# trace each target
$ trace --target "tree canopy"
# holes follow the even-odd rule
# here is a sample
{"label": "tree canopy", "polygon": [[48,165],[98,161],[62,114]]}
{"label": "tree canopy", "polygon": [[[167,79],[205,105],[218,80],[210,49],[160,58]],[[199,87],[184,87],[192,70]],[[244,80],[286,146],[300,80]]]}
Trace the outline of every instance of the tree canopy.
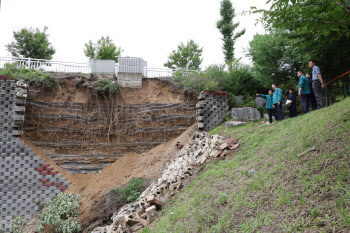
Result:
{"label": "tree canopy", "polygon": [[319,1],[311,0],[268,0],[267,3],[271,3],[271,8],[268,10],[257,10],[254,12],[259,12],[263,14],[261,19],[267,29],[275,28],[305,33],[306,32],[322,32],[323,35],[326,36],[335,31],[338,37],[343,35],[350,36],[350,0],[323,0]]}
{"label": "tree canopy", "polygon": [[225,60],[227,64],[233,61],[234,57],[234,49],[235,41],[245,33],[245,29],[242,30],[236,33],[233,32],[236,30],[240,23],[234,23],[233,20],[236,17],[235,10],[230,0],[223,0],[221,3],[220,12],[221,18],[217,23],[217,25],[216,25],[223,37],[222,39],[223,41],[223,51],[225,56]]}
{"label": "tree canopy", "polygon": [[103,35],[96,43],[94,43],[90,40],[89,42],[85,44],[85,47],[84,52],[86,56],[87,57],[91,59],[110,60],[114,60],[118,63],[118,58],[121,54],[123,50],[122,51],[121,47],[117,47],[109,36],[104,37]]}
{"label": "tree canopy", "polygon": [[197,70],[199,69],[202,62],[202,56],[203,48],[200,48],[200,46],[192,40],[189,40],[185,46],[184,42],[179,44],[177,50],[173,50],[164,66],[173,69],[177,69],[181,68],[191,70]]}
{"label": "tree canopy", "polygon": [[43,31],[40,31],[37,27],[36,29],[30,28],[28,29],[23,27],[20,31],[13,31],[14,41],[6,45],[7,50],[11,53],[12,56],[19,57],[29,58],[42,59],[48,59],[48,60],[52,59],[52,55],[55,54],[55,50],[51,44],[48,39],[49,35],[46,32],[48,28],[44,27]]}

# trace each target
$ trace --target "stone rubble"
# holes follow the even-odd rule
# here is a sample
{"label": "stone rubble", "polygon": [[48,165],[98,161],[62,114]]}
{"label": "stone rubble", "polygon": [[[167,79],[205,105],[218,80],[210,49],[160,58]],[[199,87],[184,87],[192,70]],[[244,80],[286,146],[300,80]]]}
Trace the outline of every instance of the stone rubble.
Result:
{"label": "stone rubble", "polygon": [[159,179],[151,184],[140,196],[134,203],[131,203],[124,206],[116,213],[112,217],[113,223],[108,226],[95,228],[91,233],[118,233],[135,232],[146,226],[158,217],[158,212],[162,207],[162,203],[172,196],[184,186],[184,184],[193,174],[195,167],[204,164],[208,159],[220,157],[224,159],[227,154],[228,150],[236,150],[239,146],[237,139],[225,142],[223,137],[216,135],[211,136],[206,132],[194,134],[191,141],[188,145],[182,147],[177,153],[176,158],[172,159],[163,172]]}

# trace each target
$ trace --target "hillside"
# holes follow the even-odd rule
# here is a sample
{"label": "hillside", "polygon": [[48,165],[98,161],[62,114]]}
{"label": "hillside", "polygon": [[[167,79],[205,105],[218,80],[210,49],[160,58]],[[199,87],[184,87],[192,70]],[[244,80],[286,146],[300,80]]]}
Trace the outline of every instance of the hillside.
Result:
{"label": "hillside", "polygon": [[210,133],[218,134],[229,137],[237,137],[241,144],[240,150],[230,159],[219,161],[211,161],[205,166],[204,171],[170,202],[163,206],[161,217],[157,221],[141,232],[350,232],[350,175],[349,171],[350,163],[350,97],[327,108],[292,119],[270,125],[262,125],[258,123],[250,123],[245,126],[229,129],[219,126]]}

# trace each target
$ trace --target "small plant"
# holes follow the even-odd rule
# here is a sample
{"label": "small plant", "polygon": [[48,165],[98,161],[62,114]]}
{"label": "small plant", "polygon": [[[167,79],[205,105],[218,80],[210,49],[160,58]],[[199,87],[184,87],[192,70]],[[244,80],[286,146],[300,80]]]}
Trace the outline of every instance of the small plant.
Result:
{"label": "small plant", "polygon": [[219,203],[223,205],[227,203],[227,194],[222,194],[220,197],[219,201],[221,202]]}
{"label": "small plant", "polygon": [[102,171],[100,170],[96,171],[92,174],[94,174],[96,176],[102,173]]}
{"label": "small plant", "polygon": [[40,232],[44,229],[44,225],[53,225],[57,233],[71,233],[78,232],[82,229],[80,223],[76,219],[78,212],[80,196],[72,194],[65,193],[61,193],[52,199],[51,203],[41,212],[37,215],[38,221],[36,228],[36,232]]}
{"label": "small plant", "polygon": [[22,233],[21,228],[24,224],[24,217],[20,215],[15,217],[14,217],[12,221],[12,223],[10,229],[12,233]]}
{"label": "small plant", "polygon": [[110,95],[115,94],[118,89],[114,82],[108,79],[99,79],[95,84],[95,86],[97,93],[103,95],[105,98]]}
{"label": "small plant", "polygon": [[122,196],[123,201],[128,202],[133,202],[137,200],[141,193],[140,191],[142,188],[144,181],[144,179],[142,178],[134,178],[128,182],[125,186],[117,189],[112,189],[111,192],[114,195],[121,194]]}

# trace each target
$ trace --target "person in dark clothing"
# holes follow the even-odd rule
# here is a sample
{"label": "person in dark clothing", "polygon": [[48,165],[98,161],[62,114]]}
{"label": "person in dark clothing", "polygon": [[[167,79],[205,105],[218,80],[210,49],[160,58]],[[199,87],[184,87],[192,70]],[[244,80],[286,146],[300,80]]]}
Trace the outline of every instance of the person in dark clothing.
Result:
{"label": "person in dark clothing", "polygon": [[310,105],[312,109],[312,111],[317,110],[317,101],[312,88],[312,73],[307,73],[306,76],[309,80],[309,85],[310,93],[311,93],[309,97],[310,101]]}
{"label": "person in dark clothing", "polygon": [[273,106],[272,101],[273,103],[272,95],[273,97],[273,90],[270,89],[268,95],[258,94],[256,94],[256,96],[260,96],[262,98],[266,99],[266,107],[269,118],[269,122],[272,123],[272,117],[274,114],[277,121],[279,119],[276,116],[275,112],[276,110],[271,106]]}
{"label": "person in dark clothing", "polygon": [[292,88],[289,89],[289,94],[287,96],[287,107],[290,113],[290,117],[297,117],[296,100],[296,94],[294,93],[294,89]]}

